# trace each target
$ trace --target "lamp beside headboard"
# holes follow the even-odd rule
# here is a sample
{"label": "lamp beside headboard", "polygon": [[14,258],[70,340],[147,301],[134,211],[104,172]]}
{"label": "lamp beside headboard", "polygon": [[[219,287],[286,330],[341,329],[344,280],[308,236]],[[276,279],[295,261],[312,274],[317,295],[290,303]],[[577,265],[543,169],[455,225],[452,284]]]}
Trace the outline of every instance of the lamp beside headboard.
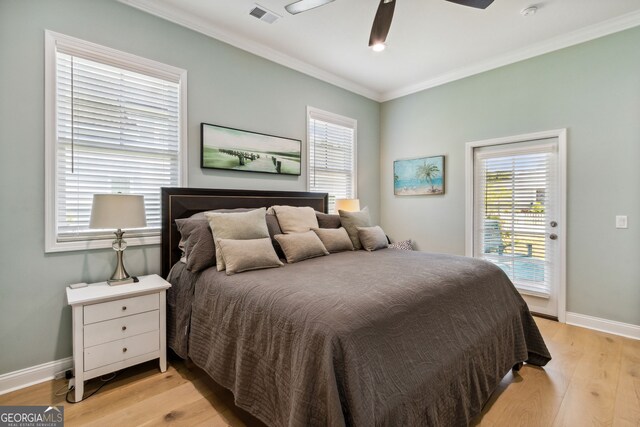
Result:
{"label": "lamp beside headboard", "polygon": [[161,192],[162,213],[161,238],[161,257],[162,277],[166,278],[171,268],[181,258],[181,253],[178,247],[180,236],[175,223],[176,219],[189,217],[198,212],[221,209],[269,207],[275,205],[309,206],[318,211],[326,213],[328,208],[328,193],[274,191],[242,190],[162,187]]}

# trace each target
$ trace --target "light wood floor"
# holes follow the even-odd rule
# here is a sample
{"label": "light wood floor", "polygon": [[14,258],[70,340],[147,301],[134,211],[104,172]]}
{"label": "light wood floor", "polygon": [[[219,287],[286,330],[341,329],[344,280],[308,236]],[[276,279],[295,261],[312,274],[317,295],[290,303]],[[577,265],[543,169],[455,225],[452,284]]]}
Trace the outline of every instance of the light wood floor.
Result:
{"label": "light wood floor", "polygon": [[[507,374],[473,426],[562,426],[575,427],[589,426],[640,427],[640,342],[616,336],[535,318],[554,359],[543,369],[526,364],[518,374]],[[65,426],[87,425],[94,426],[182,425],[189,426],[264,426],[259,421],[235,406],[231,393],[216,385],[203,372],[180,361],[173,361],[166,373],[159,373],[156,363],[150,362],[125,370],[93,396],[78,404],[67,404],[62,396],[56,396],[56,391],[64,387],[65,380],[50,381],[8,394],[0,396],[0,405],[65,404]],[[100,384],[100,380],[92,380],[86,386],[87,395]]]}

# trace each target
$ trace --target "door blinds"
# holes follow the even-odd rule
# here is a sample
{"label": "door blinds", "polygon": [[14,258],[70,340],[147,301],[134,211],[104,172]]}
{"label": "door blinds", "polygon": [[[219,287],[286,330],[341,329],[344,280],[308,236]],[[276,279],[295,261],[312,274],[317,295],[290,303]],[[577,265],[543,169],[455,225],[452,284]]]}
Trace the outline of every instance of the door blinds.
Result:
{"label": "door blinds", "polygon": [[474,174],[475,231],[474,236],[474,256],[493,262],[505,271],[518,289],[539,297],[549,297],[554,273],[553,246],[548,244],[549,223],[555,219],[556,178],[553,174],[552,162],[556,162],[557,146],[550,140],[528,145],[518,144],[518,148],[513,148],[508,144],[475,149]]}
{"label": "door blinds", "polygon": [[58,51],[56,55],[56,206],[57,226],[56,237],[58,242],[97,239],[112,236],[111,231],[98,231],[88,229],[93,193],[120,193],[144,195],[148,227],[126,233],[131,237],[158,234],[160,227],[160,186],[179,186],[180,167],[179,162],[179,99],[180,83],[146,75]]}
{"label": "door blinds", "polygon": [[337,118],[311,109],[308,120],[309,170],[309,183],[310,191],[329,193],[329,212],[335,212],[335,199],[350,198],[355,197],[355,120]]}

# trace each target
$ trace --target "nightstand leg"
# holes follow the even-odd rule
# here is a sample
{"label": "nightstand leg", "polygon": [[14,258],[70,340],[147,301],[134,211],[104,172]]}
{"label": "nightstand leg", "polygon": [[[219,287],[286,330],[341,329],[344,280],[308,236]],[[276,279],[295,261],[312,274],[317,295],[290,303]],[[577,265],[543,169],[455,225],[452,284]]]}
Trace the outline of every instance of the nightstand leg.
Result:
{"label": "nightstand leg", "polygon": [[160,292],[160,323],[159,327],[160,333],[160,348],[159,367],[161,372],[165,372],[167,368],[166,343],[166,291],[164,290]]}
{"label": "nightstand leg", "polygon": [[84,346],[83,323],[83,306],[79,305],[72,308],[73,338],[74,379],[75,389],[75,401],[78,402],[82,400],[84,392]]}
{"label": "nightstand leg", "polygon": [[76,375],[75,380],[75,396],[74,400],[75,402],[79,402],[83,399],[84,391],[84,379],[79,379]]}

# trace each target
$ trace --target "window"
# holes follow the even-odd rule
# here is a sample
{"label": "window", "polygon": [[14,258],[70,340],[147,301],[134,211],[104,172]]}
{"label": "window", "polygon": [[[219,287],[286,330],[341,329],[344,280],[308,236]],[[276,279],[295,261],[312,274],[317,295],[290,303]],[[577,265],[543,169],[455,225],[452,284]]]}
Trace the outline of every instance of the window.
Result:
{"label": "window", "polygon": [[94,230],[89,228],[92,199],[94,193],[144,194],[148,227],[143,229],[128,230],[126,235],[129,245],[158,243],[160,228],[160,187],[185,185],[186,117],[184,110],[186,103],[186,71],[52,32],[46,32],[46,124],[46,248],[47,252],[109,247],[113,238],[113,230]]}
{"label": "window", "polygon": [[356,142],[357,124],[356,120],[309,107],[307,111],[308,121],[308,128],[309,172],[308,179],[310,191],[329,193],[329,212],[335,212],[335,200],[345,198],[356,198]]}

